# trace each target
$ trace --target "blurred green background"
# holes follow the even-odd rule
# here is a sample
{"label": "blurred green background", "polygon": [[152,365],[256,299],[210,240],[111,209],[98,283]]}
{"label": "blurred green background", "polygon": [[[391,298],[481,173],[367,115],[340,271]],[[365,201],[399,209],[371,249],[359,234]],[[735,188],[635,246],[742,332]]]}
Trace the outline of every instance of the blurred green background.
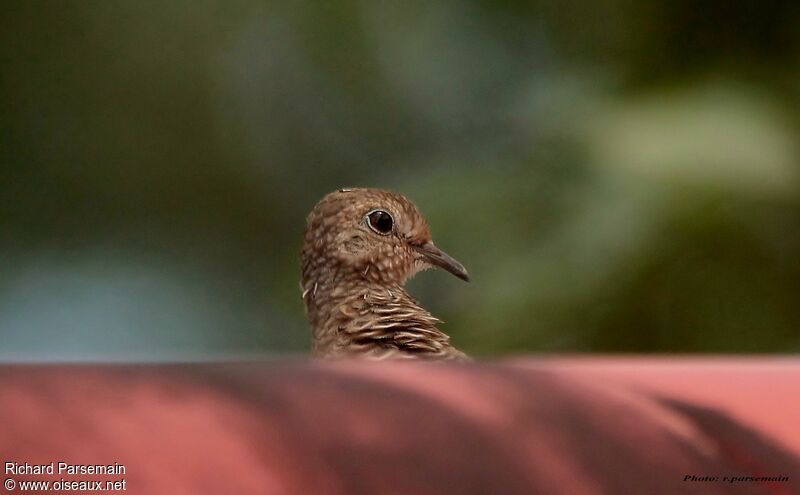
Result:
{"label": "blurred green background", "polygon": [[437,243],[468,266],[474,282],[466,285],[443,272],[424,273],[411,282],[411,292],[447,324],[443,327],[465,351],[482,356],[534,352],[800,352],[800,4],[795,1],[632,1],[259,2],[247,0],[170,1],[3,1],[0,22],[0,360],[99,359],[209,359],[307,352],[309,338],[298,287],[298,253],[306,214],[324,193],[345,186],[383,186],[409,195],[427,215]]}

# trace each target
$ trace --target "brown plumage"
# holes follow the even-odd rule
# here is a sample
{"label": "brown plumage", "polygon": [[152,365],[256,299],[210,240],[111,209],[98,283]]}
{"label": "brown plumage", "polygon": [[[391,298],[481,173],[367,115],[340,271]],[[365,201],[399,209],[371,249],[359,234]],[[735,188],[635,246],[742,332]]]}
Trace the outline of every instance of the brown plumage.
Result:
{"label": "brown plumage", "polygon": [[308,217],[302,252],[302,271],[301,290],[312,331],[312,351],[315,357],[339,357],[465,359],[465,355],[450,344],[449,337],[437,328],[439,321],[417,303],[403,288],[404,282],[419,271],[436,266],[443,268],[464,280],[468,280],[467,272],[461,264],[434,245],[426,220],[413,203],[402,195],[382,189],[343,189],[326,195],[314,208]]}

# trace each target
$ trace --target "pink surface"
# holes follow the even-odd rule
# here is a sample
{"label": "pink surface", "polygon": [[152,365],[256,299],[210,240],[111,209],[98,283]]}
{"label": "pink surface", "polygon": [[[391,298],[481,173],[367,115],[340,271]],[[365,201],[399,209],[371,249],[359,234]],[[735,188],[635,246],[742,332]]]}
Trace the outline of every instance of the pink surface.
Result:
{"label": "pink surface", "polygon": [[739,357],[735,358],[674,356],[654,358],[632,357],[584,357],[545,359],[539,361],[521,360],[521,366],[528,369],[545,368],[581,379],[592,380],[607,387],[646,391],[686,400],[699,405],[709,406],[726,413],[743,424],[752,426],[800,457],[800,358],[792,357],[766,359],[757,357]]}
{"label": "pink surface", "polygon": [[[687,358],[522,358],[499,363],[452,364],[339,362],[335,363],[273,362],[242,364],[132,365],[0,365],[0,452],[6,462],[124,463],[127,493],[170,494],[236,493],[241,494],[470,494],[719,493],[800,494],[798,391],[800,365],[793,359]],[[690,476],[785,476],[783,482],[684,482]],[[56,480],[59,476],[5,474],[16,480]],[[109,481],[121,477],[108,475],[90,478]]]}

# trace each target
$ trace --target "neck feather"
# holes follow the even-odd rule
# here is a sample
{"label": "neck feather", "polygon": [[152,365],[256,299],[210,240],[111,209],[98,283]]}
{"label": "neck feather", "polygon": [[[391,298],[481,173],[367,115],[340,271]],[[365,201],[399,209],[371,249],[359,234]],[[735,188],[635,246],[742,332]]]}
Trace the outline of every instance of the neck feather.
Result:
{"label": "neck feather", "polygon": [[340,357],[357,355],[374,358],[399,357],[461,358],[465,356],[450,345],[448,336],[436,328],[439,321],[423,308],[398,284],[385,285],[368,280],[363,276],[338,276],[303,280],[303,296],[312,330],[312,346],[314,355],[320,357]]}

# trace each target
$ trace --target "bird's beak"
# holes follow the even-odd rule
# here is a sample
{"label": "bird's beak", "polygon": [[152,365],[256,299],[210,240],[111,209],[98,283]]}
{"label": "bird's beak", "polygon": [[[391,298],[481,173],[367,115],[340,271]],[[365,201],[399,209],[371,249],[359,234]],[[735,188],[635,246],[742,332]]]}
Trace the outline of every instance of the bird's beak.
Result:
{"label": "bird's beak", "polygon": [[464,281],[469,281],[469,276],[467,271],[462,264],[434,245],[433,242],[428,242],[415,248],[418,252],[423,255],[426,260],[432,264],[446,270]]}

